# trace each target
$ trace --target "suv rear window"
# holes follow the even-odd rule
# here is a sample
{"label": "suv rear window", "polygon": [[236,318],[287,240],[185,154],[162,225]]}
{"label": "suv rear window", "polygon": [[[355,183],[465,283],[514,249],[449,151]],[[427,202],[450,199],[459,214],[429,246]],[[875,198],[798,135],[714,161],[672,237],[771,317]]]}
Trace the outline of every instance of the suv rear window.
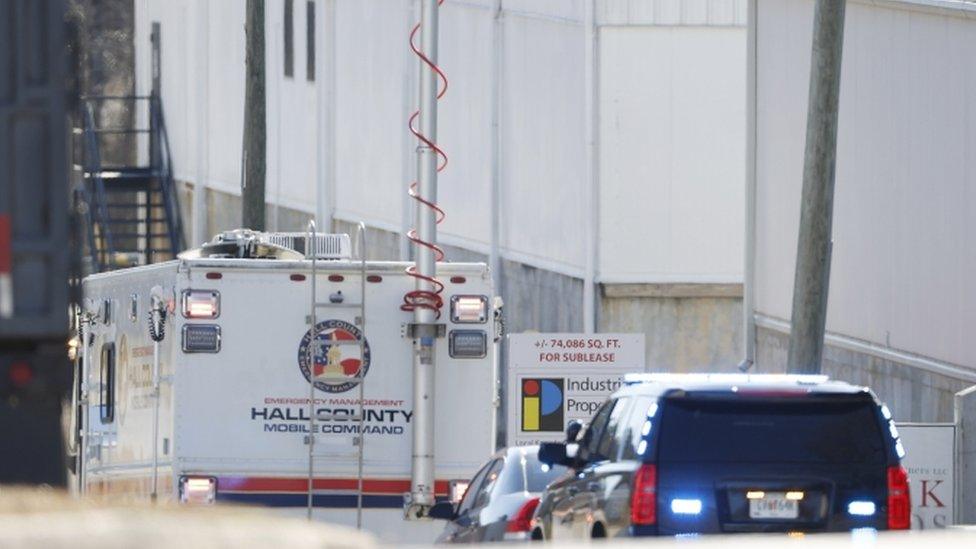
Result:
{"label": "suv rear window", "polygon": [[663,410],[658,461],[814,463],[883,463],[886,459],[886,452],[873,401],[844,398],[803,398],[792,401],[786,399],[769,401],[716,398],[669,398]]}

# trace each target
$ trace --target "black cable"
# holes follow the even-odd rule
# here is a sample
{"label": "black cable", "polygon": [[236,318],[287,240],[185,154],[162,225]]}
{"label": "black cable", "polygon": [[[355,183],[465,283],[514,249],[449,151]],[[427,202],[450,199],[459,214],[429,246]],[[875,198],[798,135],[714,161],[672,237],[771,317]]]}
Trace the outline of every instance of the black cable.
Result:
{"label": "black cable", "polygon": [[[165,309],[158,310],[156,309],[151,309],[148,314],[149,322],[149,334],[152,340],[156,342],[161,342],[165,337],[165,324],[167,312]],[[155,313],[159,313],[159,319],[158,323],[155,321]]]}
{"label": "black cable", "polygon": [[505,319],[503,314],[502,309],[495,309],[494,314],[496,326],[496,332],[495,336],[494,341],[497,342],[503,338],[506,332],[506,328]]}

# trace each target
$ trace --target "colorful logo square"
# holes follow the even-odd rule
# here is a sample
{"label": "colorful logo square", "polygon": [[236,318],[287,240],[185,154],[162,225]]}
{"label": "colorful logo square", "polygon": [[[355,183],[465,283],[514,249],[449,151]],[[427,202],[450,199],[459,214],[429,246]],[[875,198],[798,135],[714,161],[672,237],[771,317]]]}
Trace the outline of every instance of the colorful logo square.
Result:
{"label": "colorful logo square", "polygon": [[522,418],[521,431],[526,432],[561,432],[564,428],[564,378],[524,378],[521,382],[521,396]]}

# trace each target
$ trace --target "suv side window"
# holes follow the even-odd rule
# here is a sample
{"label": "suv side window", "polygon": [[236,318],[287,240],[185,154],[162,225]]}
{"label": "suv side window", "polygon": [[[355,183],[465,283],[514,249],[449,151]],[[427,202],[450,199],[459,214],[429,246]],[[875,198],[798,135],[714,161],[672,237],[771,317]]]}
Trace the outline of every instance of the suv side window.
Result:
{"label": "suv side window", "polygon": [[651,421],[647,416],[649,409],[656,400],[654,397],[642,396],[636,398],[629,414],[625,429],[621,429],[623,432],[621,437],[623,450],[621,458],[623,460],[641,459],[638,451],[640,443],[644,438],[644,423]]}
{"label": "suv side window", "polygon": [[602,458],[616,461],[620,453],[620,445],[618,442],[619,433],[626,431],[625,426],[621,424],[625,418],[624,413],[627,409],[627,404],[631,403],[629,398],[620,398],[610,413],[610,418],[607,422],[607,426],[603,431],[603,436],[600,437],[600,445],[596,451]]}
{"label": "suv side window", "polygon": [[604,431],[617,400],[607,400],[601,407],[594,416],[585,434],[586,442],[584,455],[580,456],[585,460],[593,460],[599,455],[599,445]]}

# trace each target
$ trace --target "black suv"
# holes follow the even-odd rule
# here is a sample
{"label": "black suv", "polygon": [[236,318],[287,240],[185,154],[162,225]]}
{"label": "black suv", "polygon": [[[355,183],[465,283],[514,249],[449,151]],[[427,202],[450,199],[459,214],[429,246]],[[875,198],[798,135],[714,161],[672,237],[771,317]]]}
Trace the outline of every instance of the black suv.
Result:
{"label": "black suv", "polygon": [[577,426],[570,426],[567,443],[543,443],[538,458],[544,463],[570,466],[574,471],[552,483],[543,495],[533,520],[532,539],[577,539],[603,537],[751,532],[797,532],[846,531],[859,528],[906,529],[910,526],[910,500],[906,470],[899,464],[904,452],[890,413],[869,389],[814,376],[712,374],[639,374],[626,377],[626,384],[605,402],[576,441]]}

